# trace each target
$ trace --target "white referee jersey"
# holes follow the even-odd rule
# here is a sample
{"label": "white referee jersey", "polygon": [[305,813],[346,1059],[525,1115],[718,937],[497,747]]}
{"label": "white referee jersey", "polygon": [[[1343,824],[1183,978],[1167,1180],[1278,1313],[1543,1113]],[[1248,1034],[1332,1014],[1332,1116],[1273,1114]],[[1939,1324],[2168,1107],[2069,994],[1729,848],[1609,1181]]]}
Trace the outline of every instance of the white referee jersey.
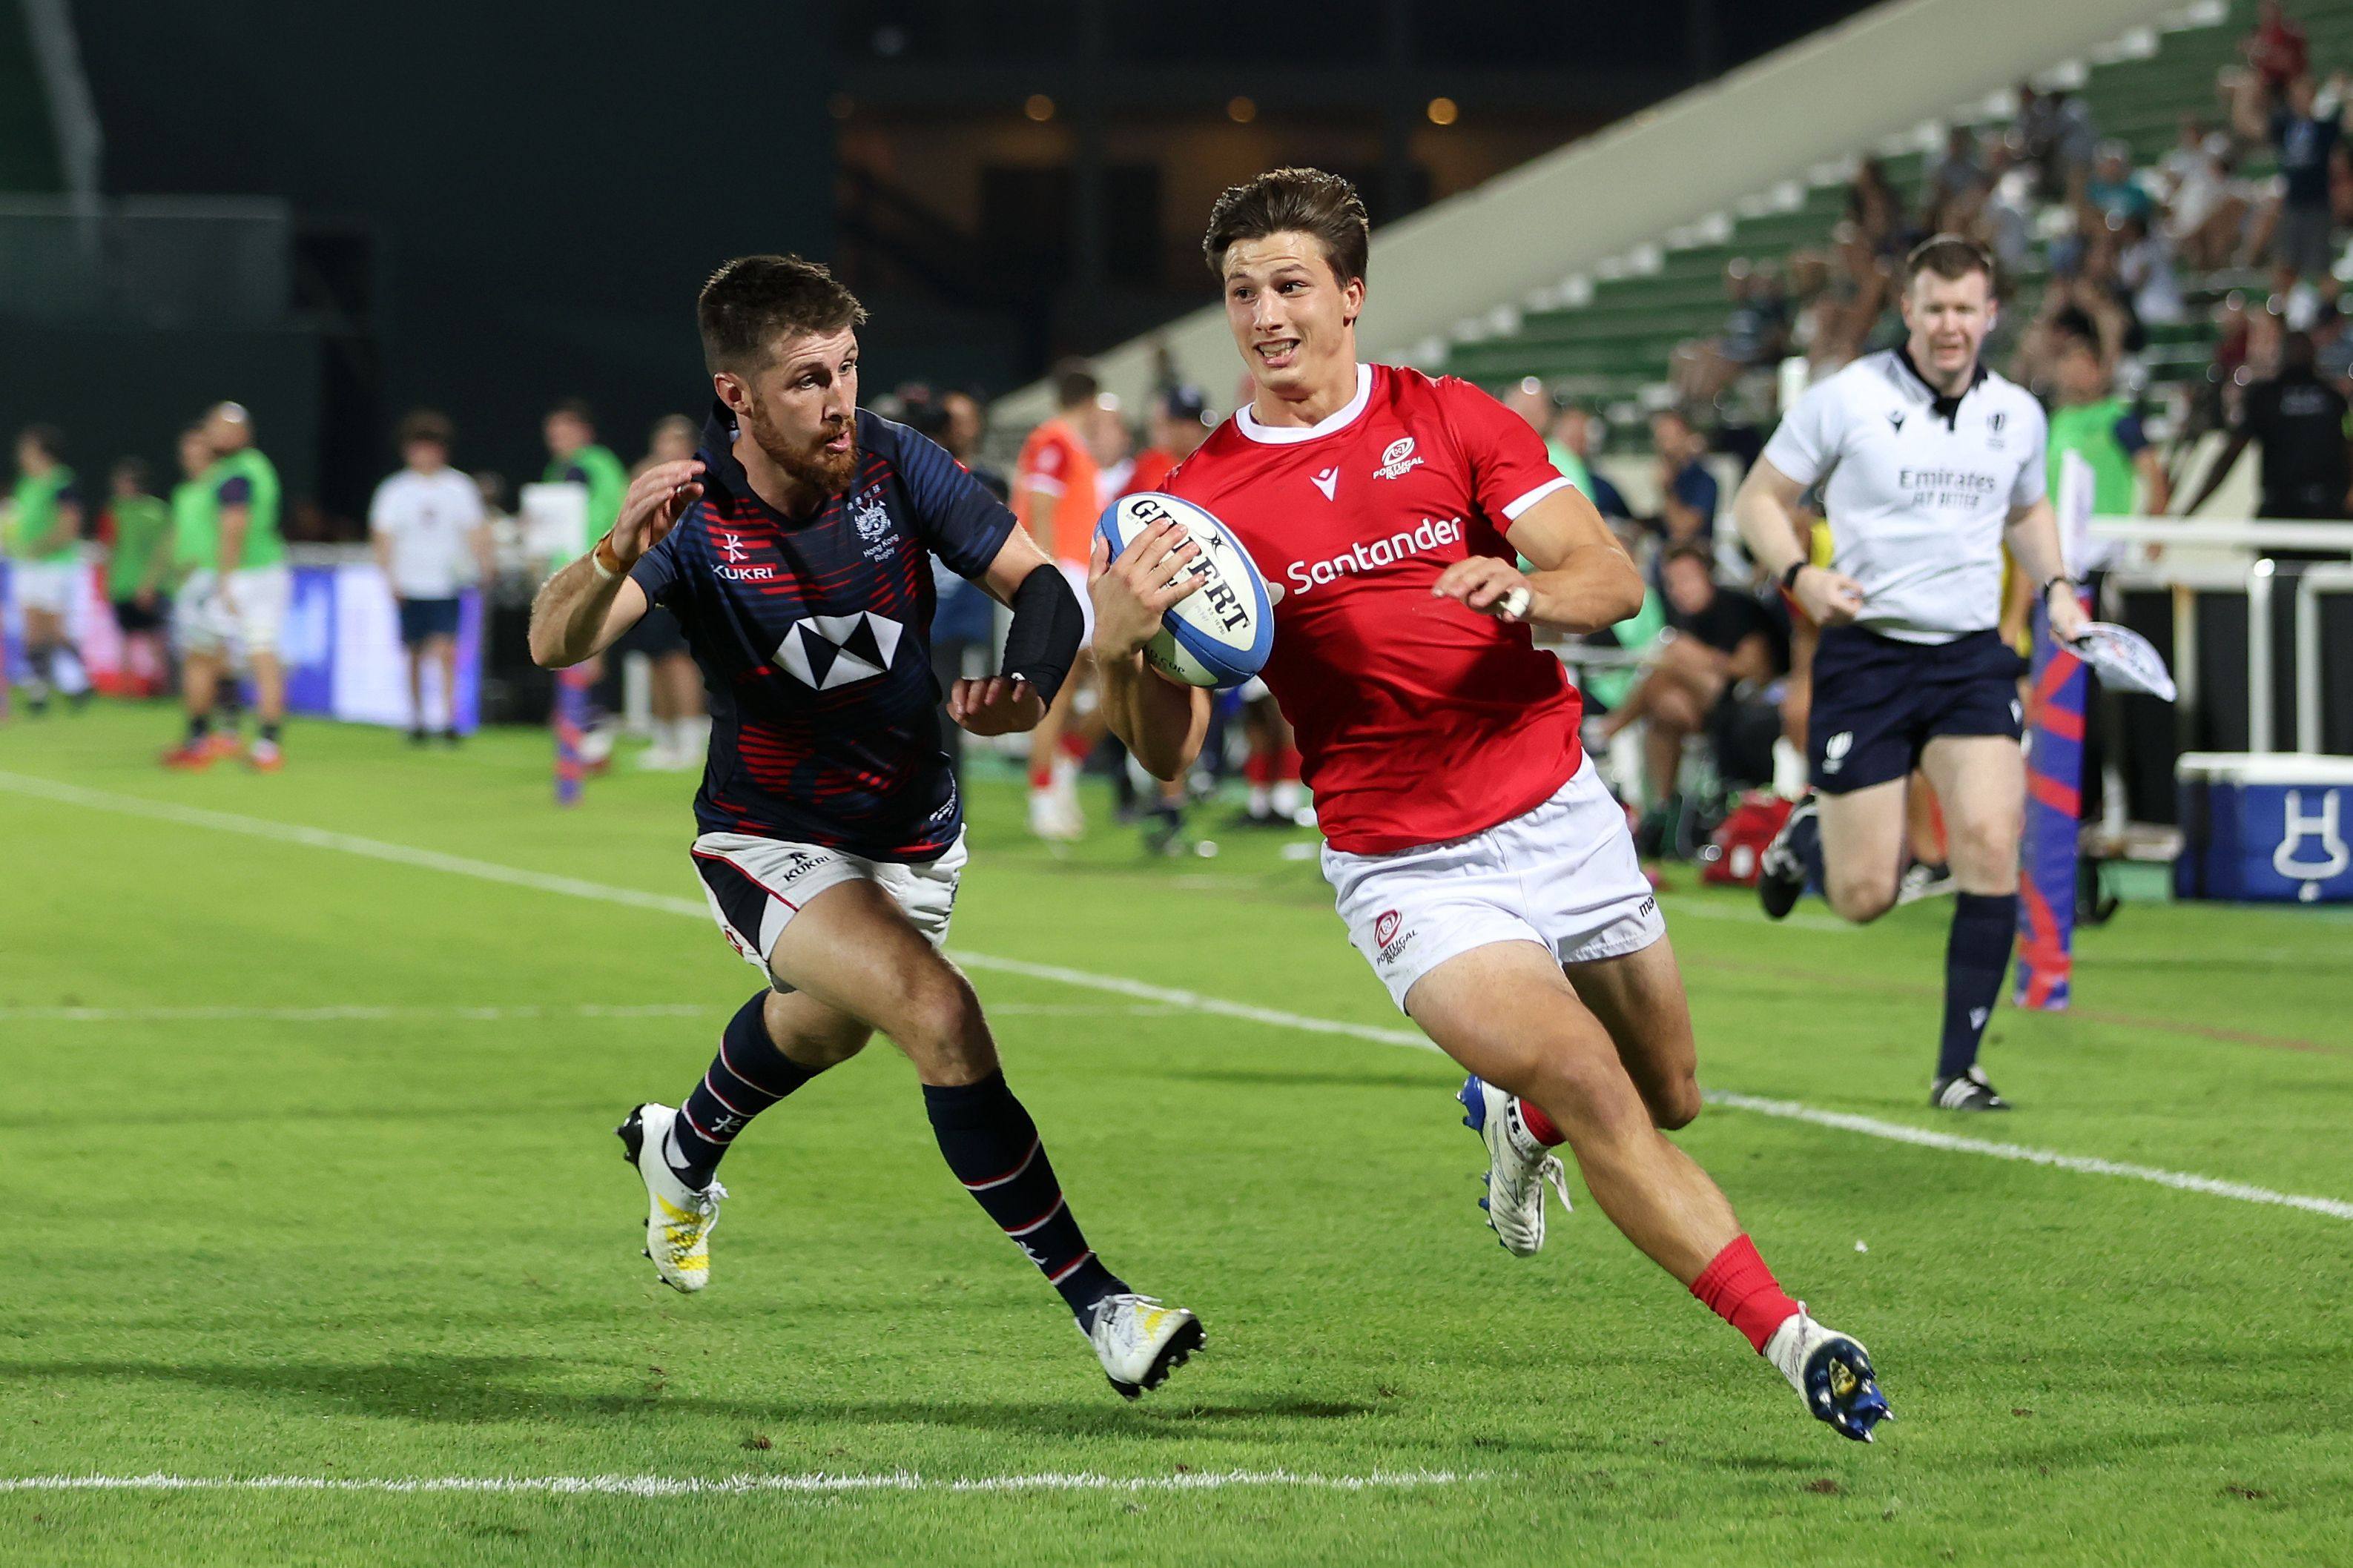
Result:
{"label": "white referee jersey", "polygon": [[2044,498],[2047,420],[2039,404],[2026,389],[1981,367],[1959,400],[1942,400],[1917,374],[1903,348],[1866,355],[1808,390],[1787,414],[1762,455],[1801,487],[1819,483],[1834,550],[1831,567],[1859,584],[1864,601],[1856,624],[1881,636],[1932,645],[1998,626],[2001,605],[2004,530],[2009,511]]}

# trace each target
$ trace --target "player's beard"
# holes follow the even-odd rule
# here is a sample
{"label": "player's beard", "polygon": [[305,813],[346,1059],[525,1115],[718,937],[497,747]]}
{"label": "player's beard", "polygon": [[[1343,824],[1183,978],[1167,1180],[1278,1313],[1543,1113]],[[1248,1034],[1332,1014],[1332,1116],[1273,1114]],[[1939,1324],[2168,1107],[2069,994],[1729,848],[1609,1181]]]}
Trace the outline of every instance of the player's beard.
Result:
{"label": "player's beard", "polygon": [[840,433],[840,426],[827,426],[812,440],[797,438],[774,426],[755,408],[744,425],[756,445],[789,479],[828,498],[847,491],[858,469],[859,455],[853,434],[850,447],[839,453],[826,450],[825,443]]}

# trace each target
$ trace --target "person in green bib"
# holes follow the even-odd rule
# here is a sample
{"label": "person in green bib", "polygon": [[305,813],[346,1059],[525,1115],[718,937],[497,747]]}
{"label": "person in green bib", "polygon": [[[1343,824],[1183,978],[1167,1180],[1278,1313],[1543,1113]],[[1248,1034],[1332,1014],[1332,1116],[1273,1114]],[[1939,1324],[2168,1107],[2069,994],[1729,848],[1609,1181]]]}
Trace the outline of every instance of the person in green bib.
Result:
{"label": "person in green bib", "polygon": [[[543,477],[547,484],[577,484],[586,490],[586,528],[581,551],[592,549],[614,526],[629,483],[627,468],[610,449],[597,443],[593,412],[586,402],[575,398],[558,403],[545,416],[542,431],[551,458]],[[615,730],[591,694],[588,700],[581,756],[592,770],[600,771],[608,763],[615,741]],[[559,679],[592,693],[603,683],[607,666],[599,655],[560,673]]]}
{"label": "person in green bib", "polygon": [[[2158,516],[2166,513],[2171,499],[2166,469],[2158,450],[2148,438],[2132,400],[2115,394],[2110,368],[2102,350],[2097,330],[2087,315],[2072,310],[2060,316],[2061,344],[2053,368],[2054,403],[2048,412],[2048,493],[2058,497],[2064,453],[2074,452],[2094,475],[2092,516]],[[2105,808],[2106,730],[2112,720],[2107,704],[2087,700],[2082,756],[2082,820],[2099,821]],[[2078,569],[2096,607],[2103,579],[2119,547],[2096,540],[2090,542]]]}
{"label": "person in green bib", "polygon": [[90,687],[79,653],[68,636],[70,616],[82,587],[79,549],[84,510],[73,472],[62,460],[63,438],[54,426],[33,425],[19,433],[16,447],[16,481],[0,521],[0,535],[9,559],[11,595],[20,610],[27,678],[24,682],[27,710],[37,715],[45,712],[53,691],[64,693],[77,708],[87,701]]}
{"label": "person in green bib", "polygon": [[171,563],[171,518],[165,503],[149,491],[147,464],[139,458],[126,458],[116,463],[110,479],[111,498],[101,531],[107,542],[107,593],[123,644],[122,669],[130,688],[145,696],[161,692],[164,682],[163,585]]}
{"label": "person in green bib", "polygon": [[175,552],[211,551],[210,583],[201,568],[192,569],[190,585],[204,592],[182,594],[189,614],[182,634],[186,651],[184,681],[189,724],[187,742],[164,757],[169,766],[201,767],[220,754],[209,733],[220,679],[240,657],[254,681],[258,731],[247,760],[257,770],[273,772],[282,766],[281,735],[285,707],[285,675],[278,644],[291,595],[291,574],[280,530],[282,491],[275,466],[255,447],[252,416],[240,404],[222,403],[207,412],[201,434],[212,459],[195,481],[184,521],[175,518]]}

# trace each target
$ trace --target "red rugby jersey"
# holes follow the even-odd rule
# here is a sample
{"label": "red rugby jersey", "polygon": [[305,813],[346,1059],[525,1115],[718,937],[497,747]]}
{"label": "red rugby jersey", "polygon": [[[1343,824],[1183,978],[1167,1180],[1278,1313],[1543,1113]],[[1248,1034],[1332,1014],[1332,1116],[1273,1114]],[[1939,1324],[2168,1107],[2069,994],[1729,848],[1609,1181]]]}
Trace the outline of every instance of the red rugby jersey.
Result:
{"label": "red rugby jersey", "polygon": [[1314,427],[1267,427],[1244,406],[1175,470],[1162,489],[1203,506],[1232,530],[1264,574],[1285,588],[1264,678],[1295,731],[1323,833],[1338,850],[1374,855],[1470,836],[1532,809],[1556,792],[1579,766],[1581,699],[1557,658],[1533,647],[1531,634],[1430,593],[1446,565],[1474,553],[1514,559],[1505,531],[1533,504],[1567,484],[1525,422],[1472,384],[1396,367],[1359,365],[1356,398]]}

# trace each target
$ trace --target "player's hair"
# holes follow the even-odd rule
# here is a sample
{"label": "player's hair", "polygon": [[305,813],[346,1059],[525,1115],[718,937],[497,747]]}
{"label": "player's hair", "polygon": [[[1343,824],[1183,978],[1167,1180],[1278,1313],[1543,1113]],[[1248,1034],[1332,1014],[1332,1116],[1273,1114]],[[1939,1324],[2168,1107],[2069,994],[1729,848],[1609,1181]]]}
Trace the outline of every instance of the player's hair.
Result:
{"label": "player's hair", "polygon": [[1958,280],[1976,271],[1985,275],[1989,297],[1999,292],[2000,278],[1995,259],[1984,247],[1964,236],[1948,232],[1936,234],[1916,245],[1905,257],[1903,283],[1907,292],[1921,272],[1930,272],[1947,280]]}
{"label": "player's hair", "polygon": [[1342,177],[1313,168],[1292,167],[1274,170],[1225,190],[1214,203],[1202,249],[1210,272],[1221,277],[1226,252],[1235,243],[1282,232],[1303,232],[1316,237],[1341,284],[1366,277],[1370,227],[1365,207],[1354,186]]}
{"label": "player's hair", "polygon": [[453,442],[453,426],[446,416],[430,409],[417,409],[406,416],[396,428],[396,443],[402,449],[416,442],[427,442],[448,448]]}
{"label": "player's hair", "polygon": [[112,466],[111,478],[118,480],[127,479],[138,489],[144,490],[149,481],[150,468],[145,459],[136,456],[127,456],[121,458]]}
{"label": "player's hair", "polygon": [[1093,403],[1100,395],[1100,381],[1089,364],[1082,360],[1066,359],[1056,364],[1053,374],[1057,407],[1068,409]]}
{"label": "player's hair", "polygon": [[824,266],[792,255],[760,255],[736,258],[723,264],[704,284],[698,300],[698,321],[707,369],[712,373],[756,370],[781,341],[803,334],[829,334],[862,324],[868,316],[860,302]]}
{"label": "player's hair", "polygon": [[19,441],[30,441],[47,458],[54,461],[62,458],[65,437],[56,425],[46,423],[34,423],[24,427],[19,433]]}
{"label": "player's hair", "polygon": [[1712,554],[1707,547],[1694,542],[1685,541],[1670,546],[1662,552],[1660,558],[1662,573],[1667,563],[1679,560],[1688,560],[1695,563],[1713,578],[1715,567]]}
{"label": "player's hair", "polygon": [[596,426],[592,407],[584,398],[568,397],[559,401],[550,408],[548,417],[564,416],[575,420],[593,431]]}

